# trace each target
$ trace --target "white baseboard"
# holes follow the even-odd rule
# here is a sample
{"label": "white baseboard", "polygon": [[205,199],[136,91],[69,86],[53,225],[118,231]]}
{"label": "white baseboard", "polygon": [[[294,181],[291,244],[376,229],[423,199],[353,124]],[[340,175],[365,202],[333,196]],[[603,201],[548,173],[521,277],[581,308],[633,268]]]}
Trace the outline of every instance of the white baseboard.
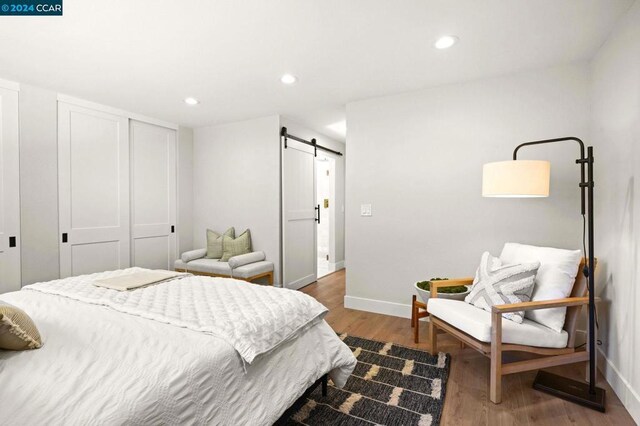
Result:
{"label": "white baseboard", "polygon": [[289,283],[285,288],[297,290],[301,288],[314,282],[315,282],[316,278],[315,275],[311,274]]}
{"label": "white baseboard", "polygon": [[411,304],[403,304],[378,300],[356,297],[348,295],[344,297],[344,304],[345,308],[354,309],[399,317],[406,318],[411,318]]}
{"label": "white baseboard", "polygon": [[345,260],[334,263],[330,263],[330,269],[333,269],[333,271],[337,271],[345,268]]}
{"label": "white baseboard", "polygon": [[640,424],[640,395],[634,390],[629,382],[623,377],[618,369],[613,365],[600,348],[598,348],[597,364],[599,369],[615,392],[618,397],[631,416],[637,424]]}

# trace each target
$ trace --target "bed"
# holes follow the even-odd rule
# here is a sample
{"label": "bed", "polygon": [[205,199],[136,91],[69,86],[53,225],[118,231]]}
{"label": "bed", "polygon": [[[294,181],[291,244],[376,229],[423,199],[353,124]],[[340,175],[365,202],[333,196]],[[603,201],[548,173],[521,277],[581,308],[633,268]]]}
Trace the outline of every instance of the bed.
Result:
{"label": "bed", "polygon": [[323,319],[327,309],[312,298],[299,292],[256,285],[230,279],[185,275],[143,288],[122,292],[92,285],[93,280],[138,272],[140,267],[76,277],[26,286],[20,291],[0,295],[0,299],[27,311],[42,334],[43,345],[40,349],[17,352],[0,350],[0,424],[179,424],[268,425],[273,423],[312,385],[327,373],[337,386],[343,386],[356,364],[353,354]]}

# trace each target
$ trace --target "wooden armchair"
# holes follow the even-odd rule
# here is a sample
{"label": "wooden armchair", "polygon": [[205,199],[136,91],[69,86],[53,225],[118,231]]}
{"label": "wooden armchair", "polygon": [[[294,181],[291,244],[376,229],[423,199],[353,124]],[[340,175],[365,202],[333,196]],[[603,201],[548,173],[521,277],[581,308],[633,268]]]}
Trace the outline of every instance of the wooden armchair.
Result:
{"label": "wooden armchair", "polygon": [[[588,305],[587,288],[587,280],[581,272],[585,263],[584,259],[580,266],[570,297],[562,299],[499,305],[493,306],[491,314],[483,310],[481,315],[490,315],[490,339],[479,339],[451,324],[453,317],[449,314],[445,315],[429,308],[438,304],[431,301],[437,297],[438,289],[449,286],[468,285],[473,282],[473,278],[467,278],[433,282],[431,286],[431,295],[427,306],[430,316],[430,330],[431,352],[437,354],[437,339],[438,329],[446,332],[490,359],[490,400],[496,404],[501,402],[501,384],[503,375],[574,363],[589,360],[589,354],[585,349],[575,347],[576,326],[582,305]],[[568,334],[566,347],[555,347],[504,343],[503,332],[505,325],[510,327],[511,331],[516,330],[520,325],[508,320],[503,321],[502,313],[550,308],[567,307],[563,331]],[[504,364],[502,355],[506,352],[523,352],[534,354],[534,358]],[[540,329],[540,333],[551,333],[562,334],[550,329],[544,330]],[[449,316],[449,321],[445,320],[440,316]],[[532,320],[528,326],[536,327]]]}

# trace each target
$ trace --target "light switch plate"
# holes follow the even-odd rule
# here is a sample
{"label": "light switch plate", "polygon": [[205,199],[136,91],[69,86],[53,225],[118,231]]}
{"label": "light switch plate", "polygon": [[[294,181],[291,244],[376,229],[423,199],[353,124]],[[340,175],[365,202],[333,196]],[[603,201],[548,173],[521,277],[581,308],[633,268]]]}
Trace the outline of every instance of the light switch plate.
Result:
{"label": "light switch plate", "polygon": [[372,209],[371,204],[361,204],[361,216],[365,216],[367,217],[372,216]]}

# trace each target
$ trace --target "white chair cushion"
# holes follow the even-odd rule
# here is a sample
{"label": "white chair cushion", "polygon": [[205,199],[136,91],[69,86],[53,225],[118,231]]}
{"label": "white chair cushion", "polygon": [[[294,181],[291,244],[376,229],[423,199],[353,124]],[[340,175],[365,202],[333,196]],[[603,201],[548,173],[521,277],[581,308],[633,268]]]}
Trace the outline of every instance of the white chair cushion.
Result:
{"label": "white chair cushion", "polygon": [[[427,309],[429,313],[480,341],[485,342],[491,342],[491,314],[462,301],[437,298],[430,298],[427,305]],[[502,342],[507,343],[550,348],[565,348],[569,339],[567,331],[557,332],[545,326],[525,318],[521,324],[505,319],[502,320]]]}
{"label": "white chair cushion", "polygon": [[247,278],[258,275],[264,273],[273,271],[274,267],[273,263],[268,261],[261,261],[252,263],[233,269],[233,276],[240,278]]}
{"label": "white chair cushion", "polygon": [[[580,264],[582,254],[580,250],[569,250],[545,247],[540,247],[506,242],[499,259],[505,264],[525,263],[539,261],[540,265],[537,274],[531,300],[536,301],[566,298],[570,296]],[[559,332],[563,329],[567,307],[549,309],[527,311],[524,317],[543,325]]]}
{"label": "white chair cushion", "polygon": [[[231,268],[227,262],[221,262],[216,259],[211,259],[204,258],[191,261],[185,264],[179,260],[174,263],[174,267],[187,270],[187,272],[200,272],[231,276]],[[181,264],[185,266],[177,266]]]}

